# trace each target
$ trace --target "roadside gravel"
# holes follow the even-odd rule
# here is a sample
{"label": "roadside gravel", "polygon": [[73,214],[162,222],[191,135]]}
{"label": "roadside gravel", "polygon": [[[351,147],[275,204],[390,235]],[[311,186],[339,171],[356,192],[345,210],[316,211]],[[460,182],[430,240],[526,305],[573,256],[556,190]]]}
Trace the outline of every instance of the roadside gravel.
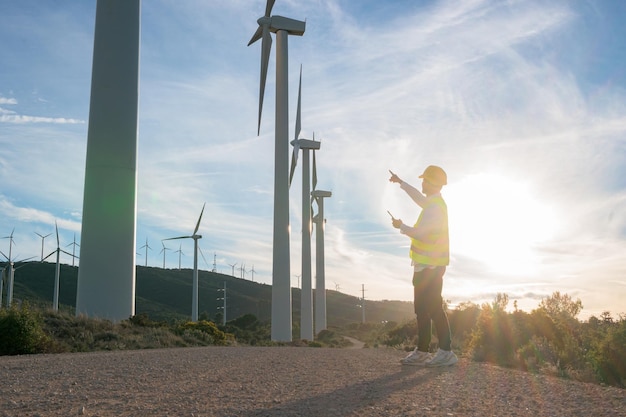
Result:
{"label": "roadside gravel", "polygon": [[405,354],[391,349],[347,349],[276,347],[204,347],[192,348],[0,357],[0,416],[340,416],[626,416],[626,390],[538,375],[462,360],[453,367],[433,369],[401,366],[398,361]]}

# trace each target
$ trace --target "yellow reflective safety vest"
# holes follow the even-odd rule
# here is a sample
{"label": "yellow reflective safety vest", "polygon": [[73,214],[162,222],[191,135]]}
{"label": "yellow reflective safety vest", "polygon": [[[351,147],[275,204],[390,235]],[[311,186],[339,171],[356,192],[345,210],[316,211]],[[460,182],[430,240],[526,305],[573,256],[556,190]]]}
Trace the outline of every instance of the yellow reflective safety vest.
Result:
{"label": "yellow reflective safety vest", "polygon": [[[427,205],[436,204],[443,210],[442,224],[440,229],[436,232],[432,233],[422,240],[411,238],[410,257],[414,264],[418,264],[440,266],[445,266],[449,264],[449,244],[448,221],[447,205],[441,196],[434,196]],[[417,228],[422,220],[423,213],[427,206],[425,206],[413,228]]]}

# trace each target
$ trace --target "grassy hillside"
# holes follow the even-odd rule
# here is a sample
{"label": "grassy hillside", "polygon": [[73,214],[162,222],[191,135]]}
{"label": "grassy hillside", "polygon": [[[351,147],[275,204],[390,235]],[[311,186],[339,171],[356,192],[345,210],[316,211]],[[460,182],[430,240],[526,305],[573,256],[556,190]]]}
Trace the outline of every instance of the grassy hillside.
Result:
{"label": "grassy hillside", "polygon": [[[153,320],[168,320],[187,319],[191,316],[192,269],[167,269],[137,266],[136,280],[136,314],[146,313]],[[271,317],[271,286],[218,273],[199,271],[199,313],[201,317],[215,320],[222,305],[222,289],[226,282],[227,294],[227,319],[231,320],[246,314],[252,314],[258,317],[260,321],[269,321]],[[15,272],[14,295],[14,302],[27,301],[33,305],[51,305],[53,296],[55,269],[55,265],[51,263],[28,262],[19,265]],[[327,289],[327,325],[342,327],[349,323],[362,322],[361,301],[356,297]],[[366,321],[378,323],[385,321],[402,322],[413,317],[412,304],[408,302],[392,301],[374,301],[366,300]],[[78,268],[61,264],[59,301],[63,308],[73,310],[75,305]],[[293,317],[294,324],[298,325],[300,316],[300,289],[292,288]],[[4,284],[3,305],[6,301],[6,283]]]}

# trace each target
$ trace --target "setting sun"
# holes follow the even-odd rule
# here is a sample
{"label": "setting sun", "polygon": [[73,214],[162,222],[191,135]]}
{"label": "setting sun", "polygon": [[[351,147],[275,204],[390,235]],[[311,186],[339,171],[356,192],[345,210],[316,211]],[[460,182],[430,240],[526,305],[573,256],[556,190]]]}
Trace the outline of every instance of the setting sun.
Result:
{"label": "setting sun", "polygon": [[557,218],[547,202],[543,202],[533,195],[531,182],[516,182],[499,175],[489,174],[479,174],[467,177],[449,186],[444,195],[448,203],[452,252],[472,258],[483,263],[494,272],[512,274],[528,273],[535,270],[540,261],[534,249],[536,245],[552,237],[557,227]]}

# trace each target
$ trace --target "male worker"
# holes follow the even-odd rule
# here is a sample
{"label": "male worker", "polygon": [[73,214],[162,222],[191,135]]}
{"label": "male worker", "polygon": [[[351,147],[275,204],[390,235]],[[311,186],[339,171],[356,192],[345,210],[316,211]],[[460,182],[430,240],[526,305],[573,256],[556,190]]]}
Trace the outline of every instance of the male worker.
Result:
{"label": "male worker", "polygon": [[[410,256],[414,270],[413,278],[414,294],[414,309],[417,317],[418,333],[418,346],[400,362],[405,365],[411,365],[433,367],[454,365],[459,359],[451,350],[451,334],[448,319],[444,309],[442,296],[443,276],[449,261],[449,246],[447,206],[440,193],[443,186],[447,184],[447,176],[444,170],[437,166],[432,165],[427,167],[422,176],[422,192],[402,180],[392,172],[389,181],[400,184],[400,188],[405,191],[422,210],[417,221],[413,227],[406,225],[399,219],[392,219],[393,227],[411,238]],[[431,319],[435,323],[438,340],[438,348],[435,354],[429,354],[431,338]]]}

